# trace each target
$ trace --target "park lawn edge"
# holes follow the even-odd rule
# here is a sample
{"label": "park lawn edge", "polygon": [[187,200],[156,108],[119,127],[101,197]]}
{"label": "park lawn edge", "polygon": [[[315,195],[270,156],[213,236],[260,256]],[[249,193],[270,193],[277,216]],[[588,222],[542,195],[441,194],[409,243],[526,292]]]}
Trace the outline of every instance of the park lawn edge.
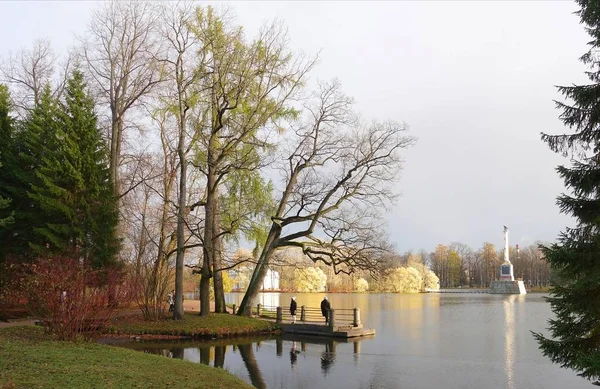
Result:
{"label": "park lawn edge", "polygon": [[185,388],[248,389],[253,387],[224,370],[210,367],[184,360],[172,359],[117,347],[87,342],[71,342],[54,340],[39,327],[27,326],[18,326],[0,329],[0,367],[0,389],[28,387],[45,388],[159,388],[172,387]]}
{"label": "park lawn edge", "polygon": [[113,335],[137,335],[142,336],[146,335],[175,337],[199,339],[208,338],[223,338],[277,333],[279,328],[275,323],[260,319],[227,314],[218,314],[212,313],[207,317],[202,317],[197,314],[186,313],[181,321],[169,318],[157,321],[132,320],[126,317],[114,321],[102,332]]}

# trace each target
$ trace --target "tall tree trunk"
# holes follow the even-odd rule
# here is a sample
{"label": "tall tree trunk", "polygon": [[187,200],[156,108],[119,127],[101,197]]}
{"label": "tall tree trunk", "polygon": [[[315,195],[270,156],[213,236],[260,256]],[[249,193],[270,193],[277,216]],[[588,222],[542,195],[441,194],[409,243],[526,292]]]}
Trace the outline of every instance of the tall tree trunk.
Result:
{"label": "tall tree trunk", "polygon": [[222,252],[222,239],[219,235],[220,231],[220,215],[218,195],[218,188],[215,188],[215,203],[213,223],[213,234],[214,238],[213,245],[213,255],[212,259],[213,267],[213,285],[215,301],[215,313],[227,313],[223,285],[223,276],[220,270],[222,266],[221,256]]}
{"label": "tall tree trunk", "polygon": [[[117,115],[117,117],[113,119],[113,124],[111,140],[111,145],[109,167],[110,172],[109,173],[110,179],[112,180],[114,193],[117,200],[117,206],[119,210],[121,207],[119,171],[119,164],[121,152],[121,147],[123,127],[123,121],[121,116]],[[108,301],[111,306],[115,303],[115,290],[109,290]],[[119,212],[117,227],[117,234],[121,236],[123,235],[123,228]]]}
{"label": "tall tree trunk", "polygon": [[145,191],[144,202],[142,210],[141,230],[138,244],[138,248],[136,258],[136,276],[140,277],[143,256],[148,242],[148,239],[146,231],[147,217],[147,210],[148,206],[149,196]]}
{"label": "tall tree trunk", "polygon": [[203,261],[201,270],[200,293],[200,316],[208,316],[210,312],[210,279],[213,275],[214,268],[212,268],[214,255],[215,231],[214,229],[215,225],[216,208],[218,205],[216,194],[216,180],[214,158],[211,146],[215,141],[213,136],[209,142],[207,161],[208,159],[207,184],[207,192],[205,210],[205,222],[203,252]]}
{"label": "tall tree trunk", "polygon": [[177,245],[176,268],[175,302],[174,317],[177,321],[184,317],[183,301],[183,277],[184,259],[185,253],[184,249],[185,241],[184,229],[185,225],[187,190],[187,166],[185,145],[186,129],[186,116],[187,108],[184,101],[184,93],[182,89],[181,79],[182,75],[180,69],[181,59],[179,56],[178,61],[178,66],[176,66],[176,75],[178,94],[178,112],[179,128],[177,153],[178,152],[180,172],[179,183],[177,222]]}
{"label": "tall tree trunk", "polygon": [[[282,228],[280,224],[273,222],[259,258],[255,267],[246,292],[242,300],[238,313],[239,316],[250,316],[253,303],[262,285],[267,272],[270,259],[276,247],[276,244],[282,233]],[[298,175],[301,169],[295,169],[292,173],[288,181],[285,189],[279,203],[278,208],[275,214],[275,218],[279,218],[284,214],[285,208],[289,199],[292,194],[297,182]]]}
{"label": "tall tree trunk", "polygon": [[110,179],[113,185],[114,192],[118,199],[120,193],[119,178],[120,143],[122,138],[123,124],[116,109],[117,108],[111,108],[112,119],[111,124],[111,134],[110,148],[109,169]]}
{"label": "tall tree trunk", "polygon": [[205,271],[205,265],[203,264],[201,272],[201,277],[199,290],[200,294],[200,316],[208,316],[210,313],[210,273],[207,267]]}
{"label": "tall tree trunk", "polygon": [[[120,134],[122,130],[122,121],[115,115],[115,111],[113,110],[113,117],[111,125],[111,143],[110,148],[109,171],[109,175],[113,185],[113,188],[118,204],[119,209],[122,202],[119,199],[119,178],[118,173],[120,154]],[[108,301],[110,305],[114,304],[115,295],[113,290],[109,290]],[[120,221],[117,225],[121,225]],[[121,230],[117,227],[117,231]],[[120,234],[123,232],[118,232],[116,233]]]}
{"label": "tall tree trunk", "polygon": [[[148,294],[151,299],[156,312],[158,313],[158,308],[163,301],[158,300],[163,300],[165,291],[160,286],[160,280],[163,266],[168,266],[168,254],[174,248],[173,245],[176,244],[176,231],[170,235],[170,241],[167,243],[167,225],[169,217],[169,207],[171,203],[171,192],[175,180],[176,170],[169,171],[169,165],[167,159],[167,152],[163,142],[163,151],[164,155],[163,172],[163,187],[164,195],[162,205],[160,224],[160,232],[158,246],[158,250],[152,270],[152,274],[149,287],[150,289]],[[171,292],[171,286],[169,285],[168,291]]]}
{"label": "tall tree trunk", "polygon": [[274,244],[281,234],[281,227],[274,224],[271,227],[267,240],[255,267],[247,290],[240,305],[238,315],[243,316],[250,316],[253,303],[259,293],[268,269],[269,261],[274,249]]}
{"label": "tall tree trunk", "polygon": [[179,143],[178,152],[180,160],[180,179],[177,220],[177,244],[176,265],[175,300],[174,318],[177,320],[182,319],[184,314],[183,305],[183,300],[182,296],[183,292],[183,276],[184,258],[185,254],[184,249],[184,231],[185,221],[184,223],[186,204],[186,184],[187,166],[184,153],[184,140],[185,134],[182,130],[179,135]]}

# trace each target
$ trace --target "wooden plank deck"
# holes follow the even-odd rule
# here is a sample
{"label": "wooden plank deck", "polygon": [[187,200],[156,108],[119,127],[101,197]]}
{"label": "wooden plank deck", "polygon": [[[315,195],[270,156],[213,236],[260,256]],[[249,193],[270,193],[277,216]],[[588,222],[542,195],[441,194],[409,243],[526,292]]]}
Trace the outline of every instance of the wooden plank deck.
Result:
{"label": "wooden plank deck", "polygon": [[350,338],[368,336],[373,336],[377,332],[373,329],[366,329],[361,326],[357,327],[347,326],[337,326],[332,329],[329,326],[316,324],[309,324],[298,323],[294,324],[281,324],[280,326],[281,330],[285,333],[305,335],[330,337],[341,338]]}

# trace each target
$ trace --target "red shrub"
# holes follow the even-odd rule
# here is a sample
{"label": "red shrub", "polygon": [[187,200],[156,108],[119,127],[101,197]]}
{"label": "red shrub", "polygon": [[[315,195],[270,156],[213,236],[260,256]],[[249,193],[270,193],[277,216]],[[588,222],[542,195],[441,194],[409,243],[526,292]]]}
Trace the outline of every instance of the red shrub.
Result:
{"label": "red shrub", "polygon": [[64,257],[40,258],[28,267],[28,274],[24,287],[28,310],[52,333],[56,335],[61,339],[74,339],[81,336],[86,337],[93,331],[99,329],[112,319],[119,303],[125,299],[127,288],[122,287],[122,273],[113,269],[106,269],[96,270],[85,265],[78,259]]}
{"label": "red shrub", "polygon": [[27,277],[27,267],[20,262],[13,259],[8,259],[0,263],[0,320],[20,317],[26,315],[27,311],[25,306],[24,287]]}

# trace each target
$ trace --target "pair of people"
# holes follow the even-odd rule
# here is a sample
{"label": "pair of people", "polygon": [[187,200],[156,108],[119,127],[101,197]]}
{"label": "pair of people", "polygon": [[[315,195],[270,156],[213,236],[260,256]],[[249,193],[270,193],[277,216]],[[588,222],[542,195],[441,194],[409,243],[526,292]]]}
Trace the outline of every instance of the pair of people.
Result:
{"label": "pair of people", "polygon": [[[326,325],[330,324],[329,323],[329,311],[331,308],[330,302],[328,300],[327,296],[325,296],[321,303],[320,307],[321,307],[322,316],[324,316]],[[295,324],[296,320],[296,313],[297,309],[296,296],[291,297],[290,309],[290,313],[292,318],[292,324]]]}

